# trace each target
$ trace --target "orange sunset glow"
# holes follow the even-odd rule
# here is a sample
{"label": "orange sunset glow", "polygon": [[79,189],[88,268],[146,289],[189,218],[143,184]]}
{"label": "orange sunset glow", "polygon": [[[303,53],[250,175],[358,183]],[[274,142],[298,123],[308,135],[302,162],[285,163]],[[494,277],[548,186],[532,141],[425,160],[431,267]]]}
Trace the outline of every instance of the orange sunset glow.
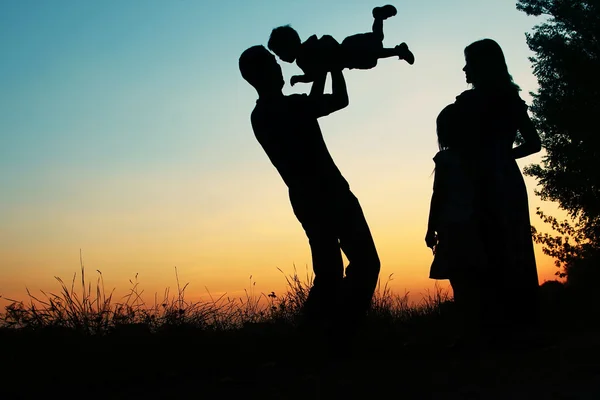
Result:
{"label": "orange sunset glow", "polygon": [[[237,63],[240,53],[249,46],[266,43],[272,27],[290,23],[304,36],[328,34],[340,39],[350,34],[370,29],[372,2],[323,2],[224,2],[210,6],[202,2],[147,3],[138,8],[114,3],[115,10],[75,2],[72,7],[39,6],[26,15],[20,8],[0,5],[3,58],[2,74],[7,83],[0,94],[0,189],[0,299],[27,300],[26,287],[34,293],[58,291],[55,275],[68,282],[80,268],[80,249],[88,278],[94,283],[101,270],[106,288],[124,296],[136,275],[148,303],[167,288],[176,289],[175,266],[190,300],[208,299],[208,295],[244,296],[245,288],[265,293],[286,291],[284,274],[311,272],[311,253],[306,236],[291,209],[287,189],[253,135],[249,117],[257,94],[240,76]],[[537,86],[524,37],[536,20],[517,11],[512,2],[416,0],[399,4],[399,14],[385,22],[386,43],[409,42],[417,60],[412,67],[395,59],[382,60],[375,69],[345,71],[351,104],[345,109],[319,120],[323,135],[335,162],[360,201],[377,246],[382,266],[380,279],[400,295],[408,291],[415,302],[437,283],[427,277],[433,255],[424,242],[433,178],[433,157],[437,150],[435,119],[440,110],[465,89],[463,48],[472,41],[491,36],[503,47],[509,70],[528,104]],[[542,231],[549,230],[535,214],[536,206],[559,218],[566,216],[555,204],[542,202],[535,194],[536,181],[526,176],[532,224]],[[540,283],[555,278],[555,263],[535,245]],[[307,93],[310,84],[285,85],[284,93]],[[519,161],[521,167],[540,162],[543,152]],[[296,66],[281,62],[286,79],[299,72]],[[318,6],[319,13],[303,11]]]}

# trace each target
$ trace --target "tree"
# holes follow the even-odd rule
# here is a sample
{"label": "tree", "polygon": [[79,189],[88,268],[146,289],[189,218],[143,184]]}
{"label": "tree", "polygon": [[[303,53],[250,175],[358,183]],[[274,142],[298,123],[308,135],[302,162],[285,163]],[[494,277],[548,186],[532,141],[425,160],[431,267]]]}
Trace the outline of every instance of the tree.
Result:
{"label": "tree", "polygon": [[600,253],[600,22],[600,0],[518,0],[517,9],[529,15],[544,17],[544,22],[535,26],[532,33],[526,33],[527,44],[535,54],[530,60],[539,85],[538,93],[532,93],[533,99],[531,107],[534,122],[541,136],[545,152],[541,164],[528,166],[524,174],[537,178],[540,188],[535,192],[543,199],[557,202],[562,209],[566,210],[572,221],[559,222],[538,211],[538,215],[558,232],[560,236],[543,235],[534,230],[534,237],[537,242],[544,244],[544,252],[553,256],[568,278],[575,265],[589,265],[592,259],[597,260]]}

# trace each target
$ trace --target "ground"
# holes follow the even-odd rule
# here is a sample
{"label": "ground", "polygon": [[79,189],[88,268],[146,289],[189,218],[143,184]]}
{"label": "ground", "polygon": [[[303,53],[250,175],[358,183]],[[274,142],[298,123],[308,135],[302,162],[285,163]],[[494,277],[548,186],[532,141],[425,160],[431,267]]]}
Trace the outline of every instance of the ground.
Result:
{"label": "ground", "polygon": [[592,291],[568,291],[559,283],[541,287],[541,328],[534,333],[514,331],[502,336],[493,346],[454,347],[458,321],[454,303],[444,296],[432,296],[419,307],[409,307],[404,300],[385,291],[376,295],[373,307],[363,327],[351,341],[343,333],[330,340],[297,329],[293,322],[306,290],[301,287],[286,297],[267,296],[274,301],[266,308],[257,307],[258,302],[246,301],[234,307],[234,303],[186,304],[180,296],[174,302],[149,310],[126,304],[87,301],[69,292],[48,302],[46,310],[24,304],[8,307],[0,320],[5,324],[0,329],[0,400],[52,398],[71,399],[186,399],[190,398],[301,399],[370,399],[385,398],[416,399],[600,399],[600,306]]}
{"label": "ground", "polygon": [[318,344],[288,328],[261,325],[227,333],[186,329],[165,334],[126,334],[102,337],[81,337],[60,332],[29,333],[3,332],[2,343],[4,349],[1,399],[24,399],[57,396],[61,398],[146,399],[226,398],[275,399],[390,398],[415,399],[600,399],[600,330],[592,327],[570,327],[549,332],[534,345],[470,353],[447,347],[436,335],[424,335],[423,340],[394,337],[394,330],[378,328],[378,332],[363,332],[340,355],[324,352]]}

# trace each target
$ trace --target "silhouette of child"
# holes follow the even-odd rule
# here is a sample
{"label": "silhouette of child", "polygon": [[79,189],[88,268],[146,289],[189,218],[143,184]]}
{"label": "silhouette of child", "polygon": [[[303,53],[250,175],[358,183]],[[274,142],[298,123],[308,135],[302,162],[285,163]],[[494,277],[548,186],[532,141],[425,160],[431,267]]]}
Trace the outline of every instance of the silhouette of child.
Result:
{"label": "silhouette of child", "polygon": [[430,279],[450,279],[458,273],[463,273],[474,268],[480,268],[485,265],[483,246],[477,236],[477,221],[475,217],[475,203],[476,197],[475,188],[463,155],[457,148],[460,140],[465,140],[459,135],[462,133],[459,113],[455,104],[451,104],[442,110],[437,119],[437,132],[440,151],[434,156],[435,172],[427,233],[425,238],[427,246],[433,249],[434,259],[430,271]]}
{"label": "silhouette of child", "polygon": [[325,35],[318,39],[316,35],[310,36],[306,41],[302,42],[297,32],[289,25],[283,26],[273,29],[268,42],[268,48],[272,51],[283,61],[290,63],[295,61],[297,65],[304,73],[303,75],[296,75],[291,78],[290,82],[292,86],[298,82],[308,83],[315,81],[315,75],[339,67],[353,69],[370,69],[375,67],[379,59],[396,56],[412,65],[414,61],[414,56],[405,42],[392,48],[384,48],[383,43],[384,36],[383,29],[383,21],[397,14],[396,8],[390,4],[380,7],[375,7],[372,11],[374,21],[371,32],[355,34],[347,37],[339,44],[332,36]]}

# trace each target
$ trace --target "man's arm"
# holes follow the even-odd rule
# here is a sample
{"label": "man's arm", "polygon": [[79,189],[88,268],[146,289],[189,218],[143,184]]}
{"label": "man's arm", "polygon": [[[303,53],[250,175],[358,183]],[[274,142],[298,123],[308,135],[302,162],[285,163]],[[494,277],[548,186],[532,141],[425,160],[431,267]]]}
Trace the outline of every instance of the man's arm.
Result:
{"label": "man's arm", "polygon": [[324,96],[324,91],[326,80],[327,72],[323,72],[315,75],[309,96],[311,99],[315,99],[318,100],[318,98]]}
{"label": "man's arm", "polygon": [[[342,70],[331,71],[332,87],[332,94],[321,94],[324,87],[325,75],[317,79],[313,85],[314,92],[311,89],[311,97],[314,102],[316,115],[317,118],[331,114],[348,106],[349,102],[348,94],[346,85]],[[320,88],[321,93],[317,94]],[[314,85],[320,85],[316,87]]]}

